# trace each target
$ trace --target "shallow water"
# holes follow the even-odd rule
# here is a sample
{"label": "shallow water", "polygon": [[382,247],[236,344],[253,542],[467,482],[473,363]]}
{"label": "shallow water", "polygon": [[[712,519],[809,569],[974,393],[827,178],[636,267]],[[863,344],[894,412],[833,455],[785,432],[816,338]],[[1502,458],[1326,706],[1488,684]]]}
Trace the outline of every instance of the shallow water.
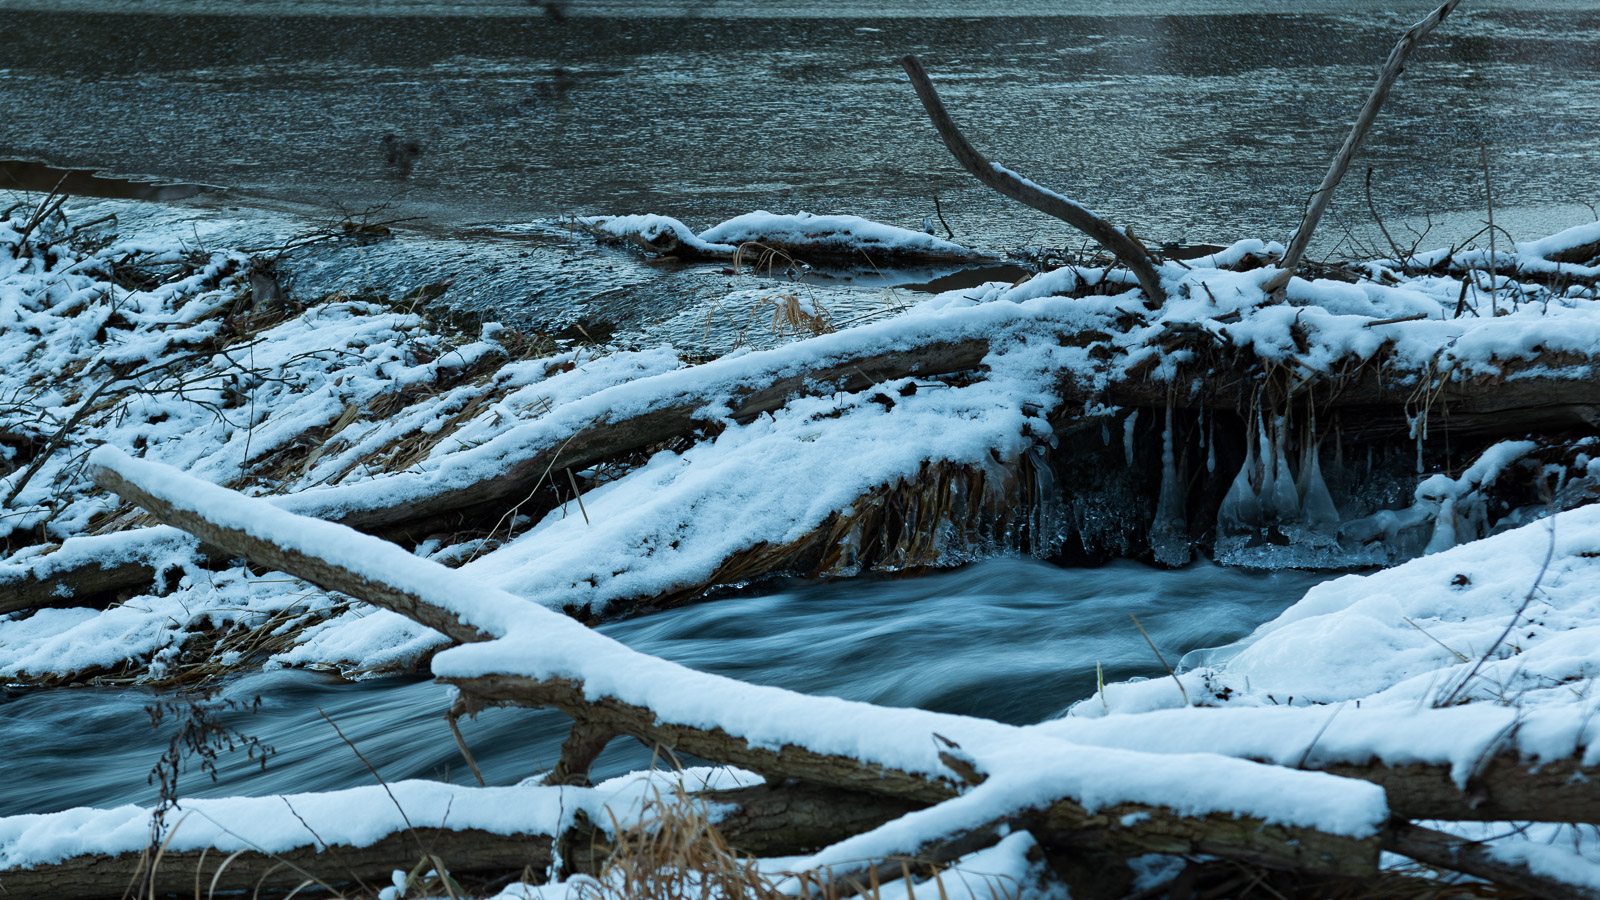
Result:
{"label": "shallow water", "polygon": [[[638,649],[706,671],[816,694],[983,716],[1016,723],[1039,721],[1094,693],[1098,663],[1108,681],[1165,673],[1127,615],[1135,613],[1167,660],[1175,664],[1183,652],[1233,641],[1274,615],[1325,576],[1302,573],[1247,573],[1203,564],[1165,573],[1129,562],[1092,569],[1062,569],[1032,560],[1000,559],[926,577],[791,586],[605,625],[601,630]],[[223,695],[243,702],[261,696],[260,711],[224,719],[276,749],[264,772],[237,753],[223,755],[215,784],[192,768],[180,781],[181,794],[192,796],[323,790],[371,783],[372,776],[317,712],[326,712],[388,780],[416,777],[471,781],[442,719],[448,689],[411,677],[345,683],[305,672],[280,671],[241,678]],[[145,782],[173,733],[173,718],[153,728],[144,708],[155,699],[149,691],[82,688],[14,694],[0,705],[0,753],[6,777],[0,780],[0,815],[154,801],[157,790]],[[512,783],[554,764],[569,721],[557,713],[491,709],[460,725],[489,783]],[[614,742],[595,770],[602,776],[648,765],[650,753],[633,741]]]}

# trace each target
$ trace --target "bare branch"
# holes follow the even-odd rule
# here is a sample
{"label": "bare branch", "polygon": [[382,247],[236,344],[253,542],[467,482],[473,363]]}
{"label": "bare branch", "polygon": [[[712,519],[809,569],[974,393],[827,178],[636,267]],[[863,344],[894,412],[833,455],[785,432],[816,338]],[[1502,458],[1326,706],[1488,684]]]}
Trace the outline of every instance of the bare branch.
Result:
{"label": "bare branch", "polygon": [[1361,110],[1347,139],[1336,155],[1326,176],[1315,193],[1299,227],[1293,237],[1278,274],[1263,285],[1263,290],[1272,293],[1282,289],[1293,275],[1327,206],[1335,189],[1344,175],[1414,49],[1462,0],[1448,0],[1406,32],[1392,50],[1375,86]]}
{"label": "bare branch", "polygon": [[919,60],[913,55],[902,58],[902,64],[934,126],[947,147],[965,170],[986,186],[1016,201],[1068,223],[1104,246],[1124,265],[1135,274],[1146,296],[1146,306],[1157,309],[1164,303],[1165,293],[1148,251],[1126,234],[1078,203],[1024,178],[1012,171],[989,161],[971,145],[950,117]]}

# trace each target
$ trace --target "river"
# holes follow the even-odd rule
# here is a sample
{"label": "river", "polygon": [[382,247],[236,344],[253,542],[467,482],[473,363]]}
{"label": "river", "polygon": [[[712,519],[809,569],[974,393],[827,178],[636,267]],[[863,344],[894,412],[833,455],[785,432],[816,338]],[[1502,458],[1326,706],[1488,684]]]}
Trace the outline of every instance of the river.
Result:
{"label": "river", "polygon": [[[1134,614],[1172,665],[1187,651],[1231,642],[1280,611],[1325,576],[1294,572],[1250,573],[1204,564],[1166,572],[1127,562],[1071,571],[1033,560],[999,559],[921,578],[790,585],[603,625],[600,630],[637,649],[707,671],[800,691],[1028,723],[1046,718],[1095,693],[1098,665],[1107,681],[1164,676],[1165,671],[1128,616]],[[275,671],[231,681],[220,696],[246,704],[261,696],[258,711],[223,715],[223,720],[275,749],[263,770],[240,752],[222,754],[215,784],[192,765],[179,782],[183,796],[215,796],[331,789],[371,783],[372,775],[320,715],[325,711],[388,781],[412,777],[472,781],[441,716],[449,704],[448,689],[419,678],[391,677],[352,683],[304,671]],[[145,707],[162,699],[141,689],[79,688],[17,692],[0,701],[1,813],[10,814],[155,801],[158,791],[146,781],[177,727],[171,715],[153,727]],[[489,710],[460,726],[489,784],[515,783],[553,765],[570,720],[556,712]],[[650,751],[627,739],[615,741],[594,769],[603,778],[650,764]]]}

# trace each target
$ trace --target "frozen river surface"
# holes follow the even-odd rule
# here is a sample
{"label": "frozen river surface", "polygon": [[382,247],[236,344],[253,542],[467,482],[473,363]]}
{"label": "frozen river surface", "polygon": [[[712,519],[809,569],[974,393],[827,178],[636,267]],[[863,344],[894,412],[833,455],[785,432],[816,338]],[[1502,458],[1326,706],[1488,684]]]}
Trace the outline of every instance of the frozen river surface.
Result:
{"label": "frozen river surface", "polygon": [[[224,185],[243,196],[359,210],[381,202],[441,224],[523,221],[566,214],[667,212],[699,228],[748,210],[848,212],[918,228],[938,197],[957,237],[1004,248],[1077,242],[1054,221],[988,195],[957,170],[929,128],[896,60],[918,53],[977,146],[1156,240],[1286,237],[1399,33],[1433,4],[1410,2],[911,2],[625,2],[610,0],[486,0],[459,4],[404,0],[143,0],[0,0],[7,50],[0,62],[0,155]],[[1405,242],[1427,214],[1439,223],[1424,245],[1447,245],[1481,227],[1485,197],[1479,145],[1488,145],[1499,224],[1524,237],[1589,220],[1600,186],[1600,3],[1466,3],[1415,56],[1336,203],[1324,250],[1350,230],[1365,241],[1376,237],[1359,181],[1370,165],[1376,207]]]}

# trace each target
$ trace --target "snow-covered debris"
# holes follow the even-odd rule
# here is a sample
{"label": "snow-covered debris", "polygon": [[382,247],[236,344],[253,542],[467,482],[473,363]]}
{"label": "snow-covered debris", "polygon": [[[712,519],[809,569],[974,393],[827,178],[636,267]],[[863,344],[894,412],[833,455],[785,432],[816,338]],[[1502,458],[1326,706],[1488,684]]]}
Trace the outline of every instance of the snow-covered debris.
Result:
{"label": "snow-covered debris", "polygon": [[926,233],[896,227],[850,215],[776,214],[759,211],[736,217],[697,234],[675,218],[657,215],[596,216],[575,219],[573,224],[603,239],[627,242],[653,253],[678,257],[732,259],[747,242],[806,259],[833,258],[864,266],[900,261],[980,259],[989,255]]}

